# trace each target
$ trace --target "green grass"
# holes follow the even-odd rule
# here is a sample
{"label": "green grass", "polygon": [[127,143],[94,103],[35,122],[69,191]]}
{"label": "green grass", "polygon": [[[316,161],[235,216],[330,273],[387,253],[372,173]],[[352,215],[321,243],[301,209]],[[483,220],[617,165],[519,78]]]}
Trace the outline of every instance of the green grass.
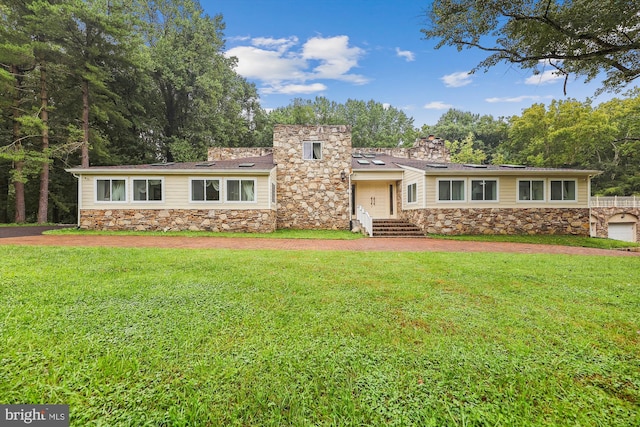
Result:
{"label": "green grass", "polygon": [[117,235],[140,236],[167,236],[190,237],[222,237],[245,238],[275,238],[298,239],[323,239],[346,240],[353,240],[365,237],[360,233],[355,233],[345,230],[315,230],[283,229],[277,230],[271,233],[253,233],[231,232],[182,231],[113,231],[91,230],[82,230],[75,228],[66,228],[68,229],[54,230],[45,232],[44,234],[85,235]]}
{"label": "green grass", "polygon": [[460,236],[440,235],[433,234],[428,236],[434,238],[451,240],[474,241],[497,242],[507,242],[536,244],[557,245],[609,249],[639,247],[640,244],[601,238],[596,238],[567,235],[464,235]]}
{"label": "green grass", "polygon": [[384,253],[25,247],[0,245],[0,403],[69,403],[72,425],[213,425],[406,425],[429,426],[458,425],[533,425],[635,426],[640,425],[640,258],[502,254]]}

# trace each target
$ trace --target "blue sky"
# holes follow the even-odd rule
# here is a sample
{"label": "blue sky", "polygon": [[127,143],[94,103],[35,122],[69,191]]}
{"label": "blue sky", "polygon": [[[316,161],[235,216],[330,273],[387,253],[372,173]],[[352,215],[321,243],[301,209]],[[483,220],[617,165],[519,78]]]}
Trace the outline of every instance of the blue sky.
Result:
{"label": "blue sky", "polygon": [[[535,103],[549,104],[553,99],[563,99],[563,80],[554,76],[550,67],[541,66],[541,76],[505,63],[486,71],[480,71],[472,75],[467,74],[485,55],[478,50],[434,49],[436,42],[424,39],[420,29],[426,26],[425,12],[430,0],[200,0],[208,15],[222,14],[226,25],[225,34],[227,54],[238,58],[237,72],[256,84],[263,108],[271,109],[287,105],[295,98],[313,99],[318,95],[343,104],[347,99],[373,100],[401,109],[414,120],[414,125],[435,124],[440,116],[450,108],[497,116],[520,115],[524,109]],[[583,100],[594,95],[598,82],[588,83],[570,78],[567,97]],[[606,95],[595,102],[611,98]]]}

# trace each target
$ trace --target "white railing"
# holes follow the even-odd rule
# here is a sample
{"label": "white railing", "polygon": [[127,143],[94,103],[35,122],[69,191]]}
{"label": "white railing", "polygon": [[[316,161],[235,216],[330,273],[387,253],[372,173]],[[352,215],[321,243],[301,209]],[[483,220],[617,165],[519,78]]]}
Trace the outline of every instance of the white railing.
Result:
{"label": "white railing", "polygon": [[623,197],[614,196],[610,197],[592,197],[590,201],[590,207],[615,207],[636,208],[640,207],[640,197],[633,196],[629,197]]}
{"label": "white railing", "polygon": [[357,208],[356,218],[362,226],[367,234],[371,237],[373,236],[373,218],[369,214],[360,204]]}

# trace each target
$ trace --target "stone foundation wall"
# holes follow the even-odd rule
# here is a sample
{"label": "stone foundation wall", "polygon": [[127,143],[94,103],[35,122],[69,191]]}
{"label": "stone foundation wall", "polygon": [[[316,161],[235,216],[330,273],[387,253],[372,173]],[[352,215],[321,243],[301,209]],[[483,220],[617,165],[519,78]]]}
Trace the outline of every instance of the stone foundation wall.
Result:
{"label": "stone foundation wall", "polygon": [[[351,130],[346,126],[297,126],[277,125],[274,129],[274,161],[277,165],[277,228],[320,229],[349,229],[350,213],[348,179],[341,179],[349,175],[351,164]],[[303,160],[303,144],[306,140],[322,142],[322,158],[318,160]]]}
{"label": "stone foundation wall", "polygon": [[[593,225],[594,237],[604,238],[608,238],[609,231],[608,226],[609,220],[613,217],[617,215],[623,214],[640,218],[640,208],[616,207],[598,207],[596,208],[591,208],[591,215],[594,223]],[[637,223],[636,228],[636,242],[640,242],[640,223]]]}
{"label": "stone foundation wall", "polygon": [[459,235],[468,234],[558,234],[590,236],[589,208],[564,209],[552,208],[512,209],[502,208],[460,208],[458,209],[419,209],[400,212],[403,218],[421,227],[425,233],[432,234]]}
{"label": "stone foundation wall", "polygon": [[80,228],[84,229],[99,230],[157,231],[185,231],[244,232],[275,232],[276,220],[276,213],[272,210],[244,210],[222,209],[168,209],[164,210],[158,209],[106,209],[104,210],[82,210],[80,214]]}

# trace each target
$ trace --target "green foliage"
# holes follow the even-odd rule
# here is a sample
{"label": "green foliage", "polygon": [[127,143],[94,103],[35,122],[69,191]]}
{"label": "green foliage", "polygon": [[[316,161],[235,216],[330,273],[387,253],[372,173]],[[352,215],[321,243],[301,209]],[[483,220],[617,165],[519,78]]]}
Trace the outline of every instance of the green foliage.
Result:
{"label": "green foliage", "polygon": [[336,103],[323,97],[316,97],[314,101],[300,98],[294,99],[289,106],[277,108],[268,114],[269,119],[272,124],[329,125],[333,124],[350,125],[352,132],[352,143],[354,147],[393,147],[404,144],[412,145],[419,134],[413,126],[413,119],[406,116],[404,112],[393,107],[371,100],[367,102],[349,99],[343,104]]}
{"label": "green foliage", "polygon": [[459,144],[471,135],[473,142],[473,150],[478,153],[483,152],[486,158],[495,164],[497,162],[492,158],[497,155],[501,145],[507,140],[508,126],[507,120],[502,118],[495,119],[490,115],[481,115],[452,108],[442,115],[436,124],[432,126],[423,126],[422,131],[423,134],[432,134],[451,143]]}
{"label": "green foliage", "polygon": [[473,133],[469,133],[463,140],[445,141],[445,145],[451,154],[451,162],[458,163],[483,164],[487,156],[482,150],[474,149],[474,138]]}
{"label": "green foliage", "polygon": [[603,89],[619,90],[640,76],[640,6],[638,2],[625,0],[605,2],[594,0],[571,1],[553,0],[544,1],[530,0],[489,0],[485,1],[467,0],[434,0],[428,13],[428,27],[422,30],[426,37],[439,40],[436,47],[454,46],[459,50],[467,48],[478,48],[489,54],[476,68],[489,68],[500,62],[511,63],[538,73],[547,67],[561,75],[573,74],[585,77],[588,82],[604,72]]}
{"label": "green foliage", "polygon": [[636,426],[640,415],[637,355],[640,269],[638,258],[594,257],[550,255],[268,251],[236,251],[26,247],[0,246],[0,378],[0,401],[10,403],[44,401],[70,404],[72,425],[478,425],[599,425]]}

